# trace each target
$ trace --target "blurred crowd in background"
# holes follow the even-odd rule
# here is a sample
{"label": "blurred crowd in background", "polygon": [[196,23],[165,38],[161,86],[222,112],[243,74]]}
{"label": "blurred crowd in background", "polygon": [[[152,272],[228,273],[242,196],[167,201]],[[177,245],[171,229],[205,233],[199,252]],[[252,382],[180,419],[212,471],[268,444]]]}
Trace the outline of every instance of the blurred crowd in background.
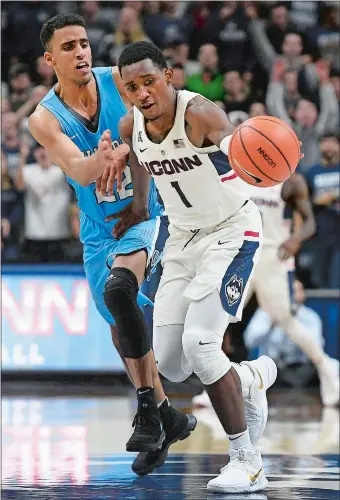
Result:
{"label": "blurred crowd in background", "polygon": [[123,2],[55,2],[27,1],[23,2],[2,2],[2,81],[1,85],[2,141],[2,160],[1,241],[3,262],[82,262],[81,245],[78,240],[79,224],[77,204],[62,172],[49,159],[44,149],[35,143],[28,130],[28,116],[56,81],[53,70],[45,64],[39,35],[42,24],[55,14],[63,12],[77,12],[86,19],[94,66],[116,65],[121,52],[128,43],[149,39],[161,48],[174,71],[173,87],[200,93],[220,106],[228,115],[230,120],[237,125],[250,117],[267,114],[276,116],[290,123],[303,143],[304,156],[298,168],[307,180],[318,225],[317,233],[302,249],[298,257],[298,273],[305,286],[312,288],[339,288],[340,269],[339,129],[340,67],[340,16],[339,1],[226,2],[129,1]]}

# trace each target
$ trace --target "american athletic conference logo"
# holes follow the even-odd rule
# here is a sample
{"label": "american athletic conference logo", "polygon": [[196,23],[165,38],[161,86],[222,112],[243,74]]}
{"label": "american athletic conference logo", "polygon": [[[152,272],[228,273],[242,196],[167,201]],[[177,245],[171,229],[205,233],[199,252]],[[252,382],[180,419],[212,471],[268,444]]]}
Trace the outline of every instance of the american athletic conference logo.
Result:
{"label": "american athletic conference logo", "polygon": [[234,274],[225,286],[225,294],[227,298],[229,306],[233,305],[240,300],[243,290],[243,278],[237,279],[237,275],[235,274]]}

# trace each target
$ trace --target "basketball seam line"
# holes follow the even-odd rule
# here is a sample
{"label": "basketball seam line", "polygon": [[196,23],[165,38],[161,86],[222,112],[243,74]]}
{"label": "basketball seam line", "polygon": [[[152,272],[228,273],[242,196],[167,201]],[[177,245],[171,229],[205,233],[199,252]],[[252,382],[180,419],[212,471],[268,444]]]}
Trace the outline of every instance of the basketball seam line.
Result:
{"label": "basketball seam line", "polygon": [[[286,126],[285,122],[281,122],[280,125],[288,131],[295,141],[297,145],[298,149],[298,153],[300,153],[300,146],[298,138],[295,133],[294,131],[290,130],[290,126]],[[269,121],[273,123],[280,124],[276,121],[270,118],[272,117],[268,116],[263,116],[262,115],[261,120],[265,121]]]}
{"label": "basketball seam line", "polygon": [[240,127],[238,131],[240,136],[240,141],[241,139],[242,146],[246,154],[255,167],[259,170],[260,173],[269,179],[273,181],[278,183],[283,182],[271,177],[262,171],[253,160],[250,156],[248,152],[245,147],[242,137],[241,132],[242,127]]}
{"label": "basketball seam line", "polygon": [[270,142],[279,152],[282,156],[286,162],[289,169],[290,173],[292,173],[291,168],[288,161],[285,156],[275,143],[265,135],[257,129],[254,127],[250,125],[246,125],[243,127],[241,126],[240,128],[246,128],[248,127],[256,131]]}

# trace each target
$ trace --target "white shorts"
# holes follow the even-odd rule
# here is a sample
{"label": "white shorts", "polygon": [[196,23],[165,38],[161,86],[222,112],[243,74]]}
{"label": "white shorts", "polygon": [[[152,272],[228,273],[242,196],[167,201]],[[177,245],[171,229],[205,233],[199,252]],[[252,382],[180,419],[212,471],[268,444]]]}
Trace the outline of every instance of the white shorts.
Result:
{"label": "white shorts", "polygon": [[189,231],[180,229],[173,226],[169,228],[170,235],[165,245],[163,261],[164,269],[155,300],[154,315],[154,325],[161,326],[176,324],[184,324],[185,319],[190,302],[202,299],[217,289],[220,295],[221,303],[228,314],[236,321],[241,319],[244,302],[252,273],[260,252],[262,241],[262,223],[260,213],[255,204],[249,200],[238,212],[217,226],[207,229]]}
{"label": "white shorts", "polygon": [[275,322],[279,322],[286,319],[291,315],[292,307],[294,303],[293,282],[295,275],[295,266],[294,257],[282,262],[278,257],[278,248],[263,246],[260,257],[253,275],[250,286],[249,295],[253,290],[256,294],[257,298],[260,307],[271,315]]}

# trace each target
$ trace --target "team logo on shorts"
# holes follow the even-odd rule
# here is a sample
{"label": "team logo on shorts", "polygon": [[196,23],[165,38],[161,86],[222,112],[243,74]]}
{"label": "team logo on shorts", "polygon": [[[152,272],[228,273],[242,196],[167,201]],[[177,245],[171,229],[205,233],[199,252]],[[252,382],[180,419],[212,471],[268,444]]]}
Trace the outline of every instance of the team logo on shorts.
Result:
{"label": "team logo on shorts", "polygon": [[239,301],[242,295],[243,289],[243,280],[242,278],[238,279],[236,274],[234,274],[225,286],[225,292],[228,302],[229,306],[235,305],[234,304],[238,301]]}

